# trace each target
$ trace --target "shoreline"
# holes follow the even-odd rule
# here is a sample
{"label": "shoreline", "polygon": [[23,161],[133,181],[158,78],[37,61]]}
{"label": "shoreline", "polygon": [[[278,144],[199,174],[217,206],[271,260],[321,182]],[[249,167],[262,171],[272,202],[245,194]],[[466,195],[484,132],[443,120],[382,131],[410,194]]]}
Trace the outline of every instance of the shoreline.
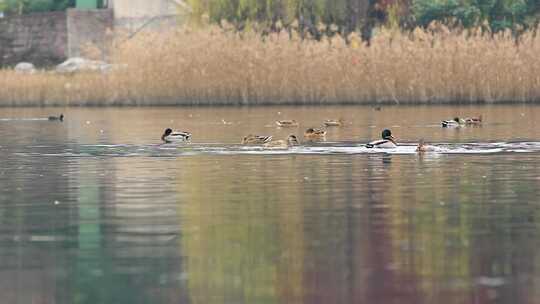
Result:
{"label": "shoreline", "polygon": [[262,103],[250,105],[251,104],[187,104],[183,103],[175,104],[143,104],[139,105],[133,104],[99,104],[85,103],[80,105],[76,104],[63,105],[59,104],[49,104],[45,105],[35,104],[15,105],[5,104],[0,101],[0,109],[8,109],[41,108],[45,109],[74,108],[138,108],[142,109],[147,108],[240,108],[262,108],[285,107],[305,108],[344,107],[356,107],[375,108],[412,107],[442,107],[453,106],[457,107],[468,106],[478,106],[483,107],[516,105],[517,106],[540,106],[540,101],[529,102],[517,101],[483,102],[448,102],[426,103],[421,102],[413,103],[377,102],[365,103],[346,102],[329,104],[319,103]]}

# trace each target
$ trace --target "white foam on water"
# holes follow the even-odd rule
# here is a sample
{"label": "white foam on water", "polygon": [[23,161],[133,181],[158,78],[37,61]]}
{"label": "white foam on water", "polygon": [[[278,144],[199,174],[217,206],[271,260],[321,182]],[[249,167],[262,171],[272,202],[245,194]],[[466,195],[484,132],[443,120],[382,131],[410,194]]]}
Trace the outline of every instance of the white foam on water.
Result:
{"label": "white foam on water", "polygon": [[48,121],[48,118],[0,118],[0,121]]}
{"label": "white foam on water", "polygon": [[[52,146],[33,146],[30,152],[18,151],[14,153],[31,154],[37,154],[45,156],[91,157],[102,156],[127,157],[142,156],[165,156],[169,157],[182,156],[189,156],[205,154],[234,155],[277,155],[300,154],[337,155],[366,154],[429,155],[464,154],[524,153],[540,152],[540,142],[525,142],[467,143],[462,144],[450,143],[429,143],[429,151],[418,153],[416,144],[406,144],[393,148],[366,148],[364,143],[327,143],[310,146],[296,146],[286,149],[268,149],[261,146],[245,146],[238,144],[201,143],[177,144],[151,144],[145,145],[123,144],[72,145],[55,153],[51,151]],[[41,148],[46,150],[40,152]]]}

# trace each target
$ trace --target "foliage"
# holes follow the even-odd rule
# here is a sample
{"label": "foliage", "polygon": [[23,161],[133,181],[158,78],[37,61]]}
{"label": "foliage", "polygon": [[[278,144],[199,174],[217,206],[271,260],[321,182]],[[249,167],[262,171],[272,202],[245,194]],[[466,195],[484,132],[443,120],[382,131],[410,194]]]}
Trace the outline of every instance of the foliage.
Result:
{"label": "foliage", "polygon": [[51,11],[64,10],[69,7],[75,7],[75,0],[4,0],[3,6],[0,9],[4,10],[7,14],[22,14],[36,12],[42,12]]}
{"label": "foliage", "polygon": [[196,21],[200,20],[203,16],[207,16],[211,22],[218,23],[225,20],[237,26],[237,28],[242,29],[248,24],[253,23],[269,26],[275,28],[276,24],[280,23],[286,26],[293,25],[297,20],[299,27],[314,34],[318,34],[322,29],[320,25],[323,24],[329,28],[332,25],[336,25],[340,29],[348,28],[350,32],[355,30],[362,26],[360,17],[365,14],[366,7],[363,12],[358,8],[363,1],[359,0],[187,0],[194,12],[193,16]]}
{"label": "foliage", "polygon": [[274,27],[278,21],[286,26],[294,23],[298,19],[300,29],[316,34],[322,30],[321,23],[327,29],[332,25],[337,26],[339,33],[346,34],[359,29],[366,25],[374,26],[378,23],[386,23],[389,27],[404,26],[411,28],[418,26],[425,26],[434,21],[439,21],[449,25],[458,25],[466,27],[472,27],[489,25],[492,30],[496,31],[507,28],[517,29],[534,27],[538,24],[540,9],[540,0],[376,0],[372,1],[352,0],[187,0],[194,10],[193,18],[198,21],[204,16],[210,21],[218,24],[225,20],[233,24],[239,29],[243,29],[250,24],[256,23],[260,25]]}
{"label": "foliage", "polygon": [[493,31],[498,31],[507,28],[517,29],[517,28],[530,26],[530,16],[538,12],[540,3],[536,0],[413,0],[412,9],[418,25],[425,26],[434,21],[441,21],[447,24],[457,21],[463,26],[468,27],[481,26],[485,24],[489,25]]}

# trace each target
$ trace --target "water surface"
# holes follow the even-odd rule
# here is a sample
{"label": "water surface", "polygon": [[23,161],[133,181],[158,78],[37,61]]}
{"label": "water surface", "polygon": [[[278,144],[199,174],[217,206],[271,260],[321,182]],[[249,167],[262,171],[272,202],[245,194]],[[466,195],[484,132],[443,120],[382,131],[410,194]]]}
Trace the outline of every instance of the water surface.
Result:
{"label": "water surface", "polygon": [[[384,107],[381,112],[369,107],[166,108],[4,109],[0,112],[0,287],[4,303],[453,303],[537,303],[540,298],[540,128],[540,106],[484,106],[480,107]],[[326,143],[273,151],[238,145],[241,138],[249,133],[285,138],[289,134],[301,135],[306,127],[318,127],[324,119],[343,117],[347,123],[344,127],[329,129]],[[381,129],[389,127],[404,146],[392,151],[374,151],[363,148],[363,144],[380,136]],[[440,129],[438,122],[454,116],[484,115],[484,126],[457,129]],[[193,143],[185,146],[162,145],[159,138],[166,127],[193,132]],[[413,146],[421,137],[443,149],[441,153],[416,154]],[[301,124],[300,128],[280,129],[274,123],[275,119],[297,119]],[[63,124],[42,119],[62,111],[67,116]]]}

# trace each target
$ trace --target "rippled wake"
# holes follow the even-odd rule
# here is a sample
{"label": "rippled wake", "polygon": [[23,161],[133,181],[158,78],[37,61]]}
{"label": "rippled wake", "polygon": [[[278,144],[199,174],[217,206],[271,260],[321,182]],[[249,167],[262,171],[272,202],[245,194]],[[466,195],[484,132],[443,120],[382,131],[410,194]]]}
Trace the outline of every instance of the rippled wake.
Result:
{"label": "rippled wake", "polygon": [[[201,155],[207,154],[222,155],[240,155],[244,154],[257,155],[315,154],[321,155],[350,154],[419,154],[416,150],[416,144],[404,144],[392,149],[365,148],[365,143],[328,143],[297,146],[286,149],[266,149],[260,146],[250,146],[209,143],[169,144],[136,145],[132,144],[104,145],[67,145],[63,147],[51,146],[27,146],[24,150],[10,151],[21,156],[32,155],[76,157],[123,157],[138,156],[167,157]],[[421,153],[426,155],[447,154],[531,153],[540,152],[540,142],[499,142],[495,143],[468,143],[464,144],[444,143],[430,144],[430,151]],[[0,151],[4,150],[0,145]]]}

